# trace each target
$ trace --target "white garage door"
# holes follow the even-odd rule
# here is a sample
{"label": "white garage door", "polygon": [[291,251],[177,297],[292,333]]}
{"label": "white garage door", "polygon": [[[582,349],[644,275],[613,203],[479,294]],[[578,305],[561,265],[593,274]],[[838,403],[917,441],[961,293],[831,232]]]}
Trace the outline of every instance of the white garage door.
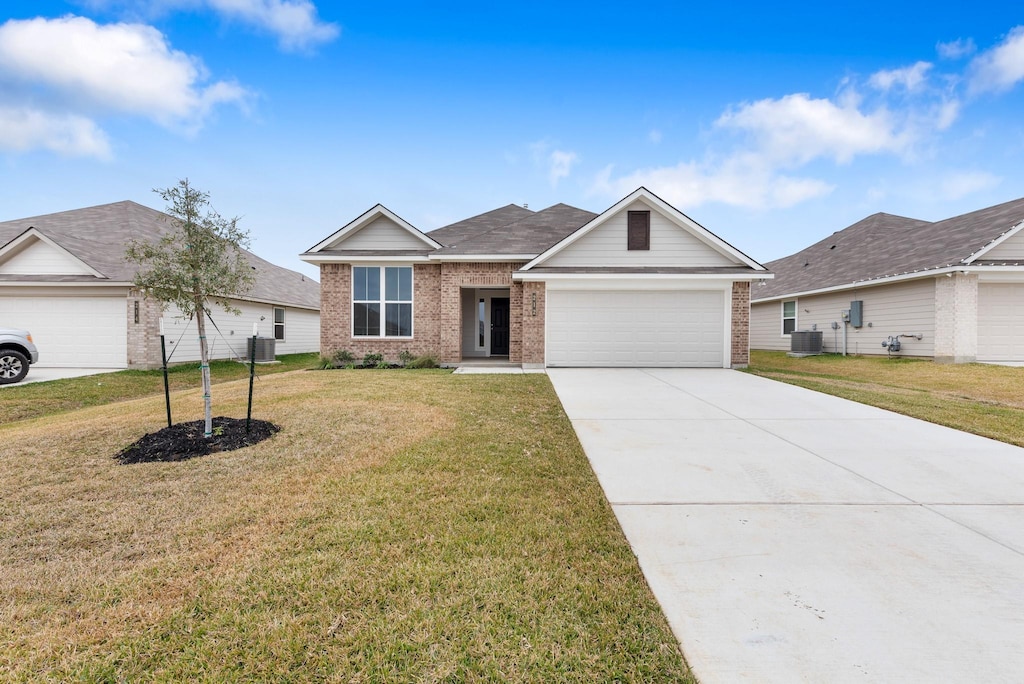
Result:
{"label": "white garage door", "polygon": [[29,330],[40,353],[39,367],[125,368],[127,364],[127,301],[124,296],[114,297],[87,296],[83,297],[55,296],[1,296],[0,301],[0,316],[2,324]]}
{"label": "white garage door", "polygon": [[547,298],[547,365],[567,367],[723,367],[725,329],[724,295],[722,291],[549,291]]}
{"label": "white garage door", "polygon": [[978,359],[984,361],[1024,361],[1024,284],[991,283],[978,285]]}

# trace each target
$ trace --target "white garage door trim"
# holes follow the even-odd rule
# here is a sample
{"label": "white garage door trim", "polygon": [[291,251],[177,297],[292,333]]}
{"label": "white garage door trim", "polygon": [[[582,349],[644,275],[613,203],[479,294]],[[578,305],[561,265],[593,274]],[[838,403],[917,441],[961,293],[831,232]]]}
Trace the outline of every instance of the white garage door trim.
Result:
{"label": "white garage door trim", "polygon": [[978,293],[978,346],[977,357],[979,361],[1024,362],[1024,283],[980,283]]}
{"label": "white garage door trim", "polygon": [[2,302],[3,324],[29,330],[40,353],[39,367],[127,368],[127,299],[123,296],[95,296],[5,295]]}
{"label": "white garage door trim", "polygon": [[628,290],[597,290],[589,289],[565,289],[547,290],[545,352],[546,366],[555,367],[729,367],[731,354],[729,329],[731,322],[730,299],[722,289]]}

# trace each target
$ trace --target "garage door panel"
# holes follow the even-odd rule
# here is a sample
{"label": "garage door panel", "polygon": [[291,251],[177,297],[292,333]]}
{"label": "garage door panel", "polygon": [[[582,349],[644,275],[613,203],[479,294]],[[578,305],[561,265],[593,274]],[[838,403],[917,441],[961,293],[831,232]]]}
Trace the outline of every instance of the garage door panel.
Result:
{"label": "garage door panel", "polygon": [[725,330],[724,293],[720,291],[641,291],[617,292],[556,290],[548,293],[547,316],[548,366],[629,366],[672,367],[677,366],[722,367]]}
{"label": "garage door panel", "polygon": [[23,297],[3,297],[2,306],[3,324],[29,330],[40,353],[39,367],[125,368],[127,361],[127,306],[124,297],[27,296]]}
{"label": "garage door panel", "polygon": [[984,361],[1024,361],[1024,283],[981,283],[978,290],[978,359]]}

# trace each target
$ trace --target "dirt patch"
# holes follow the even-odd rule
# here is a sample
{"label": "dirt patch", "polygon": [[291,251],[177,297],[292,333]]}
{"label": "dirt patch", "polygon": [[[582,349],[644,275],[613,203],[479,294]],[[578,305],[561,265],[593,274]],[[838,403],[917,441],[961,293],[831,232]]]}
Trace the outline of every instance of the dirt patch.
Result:
{"label": "dirt patch", "polygon": [[177,424],[146,435],[114,456],[122,464],[180,461],[223,451],[230,451],[253,445],[274,435],[280,428],[272,423],[261,420],[251,420],[248,432],[245,420],[215,416],[212,420],[213,436],[208,439],[204,437],[204,421],[200,420]]}

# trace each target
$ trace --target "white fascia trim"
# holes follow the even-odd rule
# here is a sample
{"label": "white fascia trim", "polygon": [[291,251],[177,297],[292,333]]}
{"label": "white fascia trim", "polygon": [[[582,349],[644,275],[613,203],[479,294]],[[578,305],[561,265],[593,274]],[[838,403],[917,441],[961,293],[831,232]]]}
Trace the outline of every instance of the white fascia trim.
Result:
{"label": "white fascia trim", "polygon": [[[30,239],[34,238],[58,250],[66,255],[79,264],[91,274],[98,278],[106,279],[107,276],[93,268],[87,263],[68,250],[49,238],[34,227],[31,227],[1,247],[0,248],[0,262],[4,261],[5,257],[9,254],[17,250],[19,246],[26,242]],[[65,274],[68,275],[81,275],[79,274]]]}
{"label": "white fascia trim", "polygon": [[656,273],[537,273],[525,271],[512,272],[512,281],[535,282],[582,280],[688,280],[745,281],[764,280],[773,278],[775,274],[702,274],[690,273],[686,274]]}
{"label": "white fascia trim", "polygon": [[320,251],[333,243],[340,241],[361,229],[378,218],[385,217],[389,219],[434,250],[443,247],[438,243],[381,204],[377,204],[336,232],[307,251],[311,253]]}
{"label": "white fascia trim", "polygon": [[101,282],[79,281],[66,282],[54,281],[8,281],[0,280],[0,288],[9,287],[113,287],[124,287],[135,288],[134,282],[113,281],[105,280]]}
{"label": "white fascia trim", "polygon": [[528,261],[535,258],[537,254],[501,254],[497,255],[487,254],[445,255],[432,254],[428,256],[431,261],[447,262],[445,261],[458,262],[499,262]]}
{"label": "white fascia trim", "polygon": [[319,312],[320,308],[301,304],[285,303],[280,301],[246,297],[231,297],[228,299],[234,299],[240,301],[270,305],[278,308],[293,309],[300,309]]}
{"label": "white fascia trim", "polygon": [[859,281],[823,288],[798,292],[794,292],[758,299],[752,297],[751,304],[793,299],[795,298],[877,286],[917,279],[931,277],[959,272],[964,273],[991,273],[1000,272],[1004,273],[1016,271],[1024,272],[1024,266],[973,266],[969,268],[963,265],[957,265],[925,270],[868,280]]}
{"label": "white fascia trim", "polygon": [[308,255],[300,255],[299,259],[311,264],[332,263],[354,263],[361,262],[384,263],[424,263],[428,261],[427,255],[417,256],[389,256],[385,255],[371,256],[352,256],[332,255],[328,256]]}
{"label": "white fascia trim", "polygon": [[766,268],[708,231],[674,207],[665,202],[645,188],[641,186],[595,218],[541,254],[535,259],[524,266],[522,270],[528,270],[543,263],[607,221],[611,217],[636,200],[642,199],[656,208],[665,216],[682,228],[715,249],[758,271],[766,271]]}
{"label": "white fascia trim", "polygon": [[1024,220],[1022,220],[978,251],[961,261],[962,264],[969,265],[980,259],[989,252],[1024,229]]}

